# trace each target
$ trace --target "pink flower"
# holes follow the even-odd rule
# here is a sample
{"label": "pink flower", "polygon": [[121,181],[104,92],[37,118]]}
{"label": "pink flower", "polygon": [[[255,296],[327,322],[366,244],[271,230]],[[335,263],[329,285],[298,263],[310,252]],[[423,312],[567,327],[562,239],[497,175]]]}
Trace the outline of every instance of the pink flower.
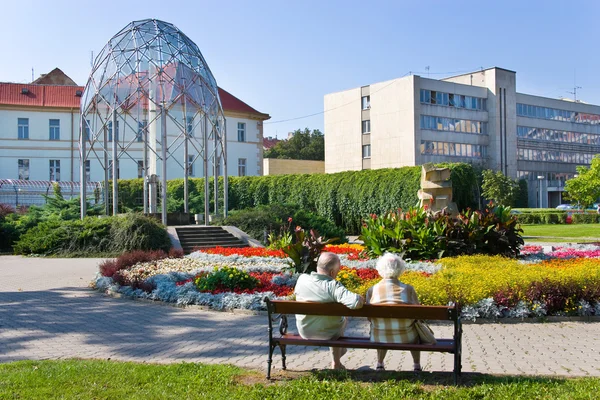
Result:
{"label": "pink flower", "polygon": [[288,223],[291,223],[292,221],[292,217],[289,217],[288,219]]}

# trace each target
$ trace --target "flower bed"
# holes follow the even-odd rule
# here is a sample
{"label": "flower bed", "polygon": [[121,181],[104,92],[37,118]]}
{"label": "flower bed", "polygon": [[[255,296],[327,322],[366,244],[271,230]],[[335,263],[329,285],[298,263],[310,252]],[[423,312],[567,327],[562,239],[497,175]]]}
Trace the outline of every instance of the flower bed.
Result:
{"label": "flower bed", "polygon": [[[442,305],[454,302],[461,306],[464,318],[477,318],[520,317],[554,315],[600,315],[600,246],[582,245],[557,249],[545,254],[540,246],[525,246],[522,250],[523,257],[519,260],[493,256],[464,256],[433,261],[409,262],[401,280],[414,286],[423,305]],[[94,284],[98,290],[186,305],[197,304],[217,309],[240,309],[264,310],[262,299],[266,296],[272,299],[292,298],[297,275],[290,271],[291,260],[276,251],[261,248],[249,249],[215,248],[205,251],[199,251],[182,258],[169,258],[140,263],[118,270],[114,276],[98,276]],[[352,291],[363,294],[380,279],[374,268],[376,260],[366,259],[361,246],[347,245],[328,246],[324,249],[339,254],[343,266],[337,279]]]}

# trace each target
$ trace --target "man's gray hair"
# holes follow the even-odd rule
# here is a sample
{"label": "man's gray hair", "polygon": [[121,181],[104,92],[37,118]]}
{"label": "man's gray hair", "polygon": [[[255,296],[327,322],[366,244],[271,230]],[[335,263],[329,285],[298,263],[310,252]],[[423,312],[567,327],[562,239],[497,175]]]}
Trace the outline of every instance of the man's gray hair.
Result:
{"label": "man's gray hair", "polygon": [[329,252],[322,252],[319,257],[317,263],[317,269],[329,273],[340,267],[341,263],[339,257],[335,253]]}
{"label": "man's gray hair", "polygon": [[396,279],[404,272],[406,265],[404,261],[398,256],[394,254],[390,253],[386,253],[379,258],[376,264],[376,269],[381,277],[385,279],[393,278]]}

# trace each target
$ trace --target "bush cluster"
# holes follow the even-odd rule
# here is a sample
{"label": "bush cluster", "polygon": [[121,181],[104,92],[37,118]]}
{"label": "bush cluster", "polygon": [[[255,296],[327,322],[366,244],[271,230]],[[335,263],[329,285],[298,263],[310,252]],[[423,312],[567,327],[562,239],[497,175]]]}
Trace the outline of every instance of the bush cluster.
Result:
{"label": "bush cluster", "polygon": [[[270,233],[279,234],[284,230],[291,226],[292,230],[297,226],[307,229],[315,229],[322,235],[328,238],[337,238],[341,242],[347,241],[343,230],[325,218],[310,212],[303,210],[298,206],[289,204],[271,204],[269,205],[262,205],[244,210],[232,211],[224,221],[224,225],[231,225],[237,227],[255,239],[260,241],[266,245],[265,235]],[[290,217],[292,218],[291,224],[287,222]]]}
{"label": "bush cluster", "polygon": [[25,232],[14,245],[14,253],[19,254],[30,254],[76,256],[86,256],[105,253],[116,254],[137,249],[146,250],[160,249],[168,252],[171,245],[166,229],[154,219],[133,213],[122,216],[98,218],[94,217],[87,217],[83,220],[64,220],[57,218],[52,218],[38,224]]}
{"label": "bush cluster", "polygon": [[414,260],[432,259],[467,254],[502,255],[508,257],[517,257],[520,246],[524,244],[516,218],[510,214],[510,207],[490,206],[483,211],[466,211],[454,218],[443,212],[432,213],[422,208],[412,209],[404,213],[400,210],[389,212],[379,216],[373,215],[364,222],[360,238],[371,255],[378,256],[386,252],[401,253],[404,257]]}

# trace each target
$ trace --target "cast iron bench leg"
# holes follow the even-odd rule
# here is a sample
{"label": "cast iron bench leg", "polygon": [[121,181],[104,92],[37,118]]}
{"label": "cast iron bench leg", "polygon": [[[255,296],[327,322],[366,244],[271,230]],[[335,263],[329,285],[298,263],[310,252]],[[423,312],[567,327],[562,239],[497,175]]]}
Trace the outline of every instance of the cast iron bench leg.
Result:
{"label": "cast iron bench leg", "polygon": [[281,344],[279,345],[282,355],[282,369],[285,370],[286,370],[286,345],[281,345]]}
{"label": "cast iron bench leg", "polygon": [[271,379],[271,375],[272,357],[273,353],[276,345],[269,345],[269,354],[267,362],[268,362],[267,377],[267,379]]}

